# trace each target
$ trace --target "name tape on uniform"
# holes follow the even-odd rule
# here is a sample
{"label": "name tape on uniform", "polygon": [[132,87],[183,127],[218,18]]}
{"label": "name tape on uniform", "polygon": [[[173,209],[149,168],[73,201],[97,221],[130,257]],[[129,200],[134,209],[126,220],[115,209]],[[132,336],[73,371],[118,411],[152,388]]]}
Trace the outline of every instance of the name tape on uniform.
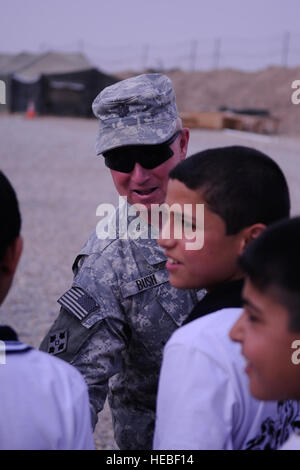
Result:
{"label": "name tape on uniform", "polygon": [[164,268],[163,270],[157,271],[153,273],[135,280],[125,284],[121,287],[121,291],[124,299],[126,298],[154,287],[166,282],[168,282],[169,278],[168,272]]}

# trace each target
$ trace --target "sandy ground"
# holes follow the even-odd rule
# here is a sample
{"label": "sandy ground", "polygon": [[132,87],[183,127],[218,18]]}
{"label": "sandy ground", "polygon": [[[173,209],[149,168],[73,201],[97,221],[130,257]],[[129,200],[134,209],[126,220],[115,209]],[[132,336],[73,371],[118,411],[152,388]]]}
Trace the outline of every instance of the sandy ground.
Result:
{"label": "sandy ground", "polygon": [[[1,323],[9,324],[17,330],[22,341],[37,347],[58,313],[57,298],[70,287],[72,280],[71,268],[74,258],[99,220],[96,216],[96,208],[101,203],[116,203],[118,199],[109,174],[101,158],[95,158],[94,144],[97,130],[97,123],[93,120],[47,117],[28,120],[20,115],[0,115],[0,167],[11,180],[17,192],[20,203],[23,221],[24,250],[11,292],[1,308]],[[266,152],[278,162],[284,171],[290,185],[293,214],[300,214],[300,139],[279,136],[269,137],[224,130],[220,132],[197,130],[191,132],[189,154],[210,147],[236,144],[253,146]],[[110,412],[107,406],[100,415],[95,435],[97,449],[114,449],[115,445],[112,432]]]}

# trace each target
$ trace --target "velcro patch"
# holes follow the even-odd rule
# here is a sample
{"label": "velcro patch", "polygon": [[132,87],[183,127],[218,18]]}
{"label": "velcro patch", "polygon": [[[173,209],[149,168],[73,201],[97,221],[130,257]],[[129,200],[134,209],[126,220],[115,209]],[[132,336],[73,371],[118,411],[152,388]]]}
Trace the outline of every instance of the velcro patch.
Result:
{"label": "velcro patch", "polygon": [[75,315],[78,319],[82,321],[88,315],[99,307],[95,300],[91,297],[82,289],[74,286],[66,292],[63,296],[58,299],[58,303],[69,312]]}
{"label": "velcro patch", "polygon": [[65,330],[59,330],[49,335],[48,346],[47,352],[51,354],[57,354],[61,353],[66,350],[67,346],[67,331]]}
{"label": "velcro patch", "polygon": [[121,285],[121,291],[124,298],[131,296],[157,286],[163,283],[168,282],[169,278],[168,273],[164,268],[163,270],[155,271],[153,273],[125,284]]}

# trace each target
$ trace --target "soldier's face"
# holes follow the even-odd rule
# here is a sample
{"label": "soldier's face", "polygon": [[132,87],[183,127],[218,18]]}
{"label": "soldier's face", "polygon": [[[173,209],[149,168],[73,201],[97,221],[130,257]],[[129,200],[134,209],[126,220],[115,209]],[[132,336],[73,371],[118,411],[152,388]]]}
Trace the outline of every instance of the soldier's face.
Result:
{"label": "soldier's face", "polygon": [[127,197],[127,201],[131,204],[143,204],[150,212],[152,204],[161,204],[165,201],[169,176],[169,172],[186,156],[189,137],[189,130],[184,128],[180,134],[170,147],[173,151],[173,156],[160,165],[152,169],[145,169],[138,163],[136,163],[133,171],[129,173],[125,173],[114,170],[110,170],[116,188],[119,194]]}

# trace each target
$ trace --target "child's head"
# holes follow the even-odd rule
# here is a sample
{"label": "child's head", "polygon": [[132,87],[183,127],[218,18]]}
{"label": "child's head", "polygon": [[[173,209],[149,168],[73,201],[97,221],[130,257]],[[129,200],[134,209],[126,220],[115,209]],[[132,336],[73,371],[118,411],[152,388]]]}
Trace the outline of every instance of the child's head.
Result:
{"label": "child's head", "polygon": [[[175,287],[184,288],[203,287],[210,289],[224,282],[241,278],[243,274],[237,262],[238,257],[243,251],[248,242],[255,238],[270,224],[278,220],[289,216],[290,207],[289,192],[285,178],[281,170],[273,160],[261,152],[247,147],[235,146],[207,150],[196,154],[179,164],[171,171],[166,202],[168,206],[179,203],[184,213],[184,204],[191,204],[193,208],[193,222],[195,232],[203,230],[203,227],[196,227],[196,204],[204,204],[204,244],[203,248],[195,250],[186,249],[186,240],[184,236],[177,240],[174,236],[166,237],[164,229],[159,242],[164,248],[169,259],[166,266],[170,274],[170,281]],[[174,214],[171,209],[170,218],[170,225],[174,224]]]}
{"label": "child's head", "polygon": [[299,248],[300,234],[300,217],[279,222],[268,229],[246,249],[240,260],[240,264],[247,277],[243,291],[244,307],[244,312],[232,329],[230,335],[233,340],[242,343],[242,351],[248,362],[246,370],[249,376],[251,393],[257,398],[266,400],[285,399],[291,398],[300,399],[300,278],[299,274],[300,264],[300,252]]}
{"label": "child's head", "polygon": [[17,264],[22,251],[22,240],[20,236],[21,220],[18,203],[14,189],[4,174],[0,170],[0,304],[2,303],[10,287]]}

